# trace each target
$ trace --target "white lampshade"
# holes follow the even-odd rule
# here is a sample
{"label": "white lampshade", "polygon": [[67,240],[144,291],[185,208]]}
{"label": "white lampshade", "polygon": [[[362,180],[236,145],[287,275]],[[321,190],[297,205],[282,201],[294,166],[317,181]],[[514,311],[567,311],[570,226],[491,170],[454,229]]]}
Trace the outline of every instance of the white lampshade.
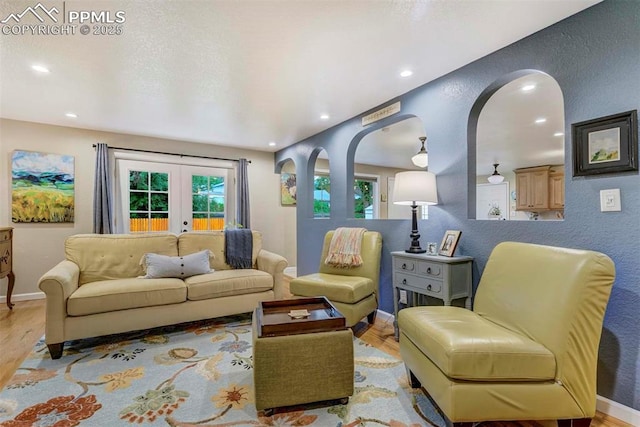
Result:
{"label": "white lampshade", "polygon": [[491,175],[487,178],[489,183],[494,184],[498,184],[504,181],[504,177],[501,175]]}
{"label": "white lampshade", "polygon": [[437,194],[436,177],[434,173],[426,171],[407,171],[397,173],[395,176],[393,200],[393,204],[406,205],[437,205]]}
{"label": "white lampshade", "polygon": [[428,155],[427,151],[425,147],[426,136],[422,136],[418,138],[421,142],[421,147],[418,153],[411,158],[414,165],[421,168],[426,168],[428,165]]}
{"label": "white lampshade", "polygon": [[421,151],[412,157],[412,160],[413,164],[419,167],[424,168],[428,166],[428,155],[426,151]]}

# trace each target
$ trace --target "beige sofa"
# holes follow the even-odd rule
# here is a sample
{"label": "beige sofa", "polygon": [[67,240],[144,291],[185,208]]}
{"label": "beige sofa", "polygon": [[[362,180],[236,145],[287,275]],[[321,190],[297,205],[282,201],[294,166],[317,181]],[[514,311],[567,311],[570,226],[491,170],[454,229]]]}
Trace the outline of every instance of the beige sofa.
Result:
{"label": "beige sofa", "polygon": [[[45,340],[53,360],[61,357],[65,341],[123,332],[253,311],[261,301],[283,298],[283,272],[288,262],[281,256],[262,249],[262,238],[259,232],[253,232],[252,269],[232,269],[225,261],[224,246],[224,231],[192,232],[177,235],[164,233],[116,235],[82,234],[69,237],[65,242],[65,259],[43,275],[38,286],[46,294],[46,329]],[[214,271],[185,278],[140,278],[146,273],[141,261],[144,255],[150,253],[174,257],[193,254],[208,249],[210,266]]]}

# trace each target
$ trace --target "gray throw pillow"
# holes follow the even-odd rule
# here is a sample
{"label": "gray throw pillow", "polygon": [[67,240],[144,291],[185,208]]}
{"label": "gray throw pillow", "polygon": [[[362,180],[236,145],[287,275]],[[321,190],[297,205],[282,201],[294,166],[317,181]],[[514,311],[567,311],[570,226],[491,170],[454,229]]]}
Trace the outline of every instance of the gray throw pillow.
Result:
{"label": "gray throw pillow", "polygon": [[186,278],[191,276],[213,272],[209,263],[210,253],[208,249],[188,255],[174,257],[150,253],[144,255],[141,262],[146,271],[144,278]]}

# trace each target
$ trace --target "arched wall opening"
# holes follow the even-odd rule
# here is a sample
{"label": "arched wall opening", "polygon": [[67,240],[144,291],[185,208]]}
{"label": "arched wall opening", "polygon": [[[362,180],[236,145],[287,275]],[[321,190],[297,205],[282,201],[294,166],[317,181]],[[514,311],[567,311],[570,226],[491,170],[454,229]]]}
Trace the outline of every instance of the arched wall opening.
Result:
{"label": "arched wall opening", "polygon": [[535,70],[521,70],[506,75],[495,81],[479,96],[470,113],[468,129],[469,202],[468,218],[480,220],[562,220],[564,216],[565,161],[564,112],[564,102],[560,86],[554,78],[545,73]]}

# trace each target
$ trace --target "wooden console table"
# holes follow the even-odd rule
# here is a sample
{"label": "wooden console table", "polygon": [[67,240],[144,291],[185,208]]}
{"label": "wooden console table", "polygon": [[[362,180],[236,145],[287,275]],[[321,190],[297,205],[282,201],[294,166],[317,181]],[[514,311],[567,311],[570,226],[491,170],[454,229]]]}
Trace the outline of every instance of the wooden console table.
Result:
{"label": "wooden console table", "polygon": [[9,309],[12,309],[14,305],[11,301],[11,297],[15,282],[15,276],[12,269],[12,227],[0,227],[0,278],[8,277],[8,284],[6,302]]}

